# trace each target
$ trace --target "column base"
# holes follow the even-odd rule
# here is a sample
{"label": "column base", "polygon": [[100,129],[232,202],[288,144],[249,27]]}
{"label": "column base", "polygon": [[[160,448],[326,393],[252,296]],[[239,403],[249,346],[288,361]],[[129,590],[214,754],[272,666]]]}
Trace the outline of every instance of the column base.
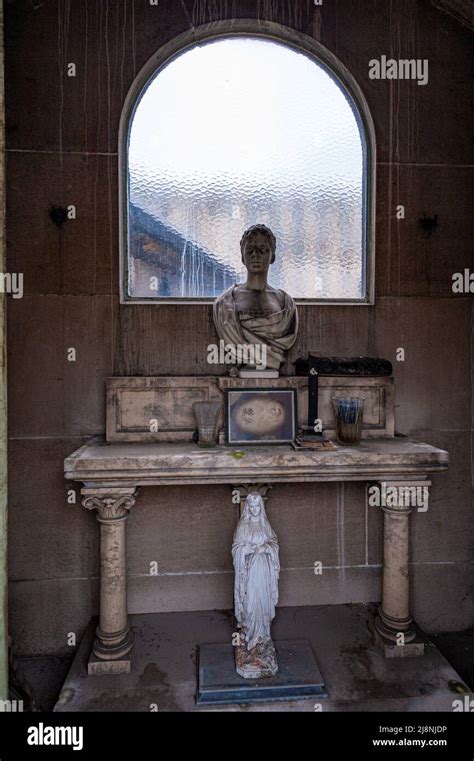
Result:
{"label": "column base", "polygon": [[87,672],[89,676],[98,676],[106,674],[114,674],[131,673],[131,658],[126,656],[120,659],[106,661],[99,659],[93,652],[89,658],[87,665]]}
{"label": "column base", "polygon": [[379,608],[378,614],[375,618],[373,625],[373,629],[374,637],[376,642],[382,650],[385,658],[409,657],[424,656],[425,640],[419,636],[414,626],[411,618],[397,620],[389,617]]}
{"label": "column base", "polygon": [[111,673],[129,673],[131,669],[131,658],[129,654],[133,647],[134,641],[134,635],[133,630],[129,627],[119,632],[112,634],[104,633],[98,626],[96,632],[96,636],[88,663],[88,674],[93,675]]}

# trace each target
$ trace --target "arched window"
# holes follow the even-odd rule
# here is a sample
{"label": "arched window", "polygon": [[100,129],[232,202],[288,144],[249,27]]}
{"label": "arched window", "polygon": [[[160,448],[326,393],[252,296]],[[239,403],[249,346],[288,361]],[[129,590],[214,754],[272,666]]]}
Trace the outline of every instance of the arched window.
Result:
{"label": "arched window", "polygon": [[173,50],[163,50],[144,70],[130,92],[122,119],[121,190],[123,236],[122,245],[122,300],[128,302],[211,301],[243,276],[239,242],[245,228],[259,222],[271,227],[277,239],[276,261],[270,269],[269,282],[302,302],[371,302],[372,209],[374,146],[370,116],[355,82],[327,50],[302,35],[289,33],[274,35],[239,31],[233,23],[231,33],[221,29],[217,35],[207,30],[200,39],[177,40]]}

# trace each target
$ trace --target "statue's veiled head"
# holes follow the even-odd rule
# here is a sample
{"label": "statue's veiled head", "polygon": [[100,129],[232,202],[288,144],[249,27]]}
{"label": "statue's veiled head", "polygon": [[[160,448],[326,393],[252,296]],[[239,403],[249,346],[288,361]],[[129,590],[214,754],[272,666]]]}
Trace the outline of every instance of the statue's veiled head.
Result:
{"label": "statue's veiled head", "polygon": [[257,492],[251,492],[247,497],[247,505],[250,513],[255,519],[265,513],[262,495]]}
{"label": "statue's veiled head", "polygon": [[266,514],[264,498],[258,491],[251,491],[246,498],[241,517],[238,522],[234,536],[234,541],[241,544],[255,539],[255,531],[259,534],[260,538],[265,537],[269,540],[273,540],[274,533]]}
{"label": "statue's veiled head", "polygon": [[257,224],[247,229],[244,233],[240,243],[242,260],[249,273],[255,274],[266,273],[271,265],[275,260],[276,239],[273,233],[269,228],[262,224]]}

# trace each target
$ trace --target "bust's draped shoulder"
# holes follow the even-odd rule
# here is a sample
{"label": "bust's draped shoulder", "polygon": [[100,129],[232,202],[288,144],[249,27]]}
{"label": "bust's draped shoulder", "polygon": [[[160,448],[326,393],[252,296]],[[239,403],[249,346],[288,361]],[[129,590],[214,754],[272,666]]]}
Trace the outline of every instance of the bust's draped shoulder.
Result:
{"label": "bust's draped shoulder", "polygon": [[235,301],[233,293],[236,286],[233,285],[214,301],[213,309],[214,323],[220,338],[224,339],[227,343],[238,344],[243,344],[245,341],[238,318]]}
{"label": "bust's draped shoulder", "polygon": [[228,344],[265,344],[267,348],[267,367],[278,369],[281,363],[285,361],[286,353],[295,342],[298,329],[298,316],[295,302],[289,294],[282,290],[278,291],[283,295],[283,308],[271,315],[253,316],[246,317],[241,319],[238,313],[234,296],[235,284],[215,300],[213,309],[215,326],[220,338]]}

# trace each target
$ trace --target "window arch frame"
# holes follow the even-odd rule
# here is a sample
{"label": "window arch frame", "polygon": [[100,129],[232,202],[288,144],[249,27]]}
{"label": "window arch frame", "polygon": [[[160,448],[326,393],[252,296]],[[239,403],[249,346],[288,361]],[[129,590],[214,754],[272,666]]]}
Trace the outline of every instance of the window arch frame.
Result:
{"label": "window arch frame", "polygon": [[294,299],[298,305],[334,305],[369,306],[375,304],[375,218],[376,190],[376,143],[374,122],[366,99],[360,86],[346,66],[328,49],[312,37],[277,23],[253,19],[237,19],[216,21],[185,31],[160,47],[141,69],[132,84],[125,99],[120,120],[118,150],[119,182],[119,254],[120,304],[147,304],[151,305],[180,304],[185,305],[212,304],[215,299],[207,297],[164,298],[156,297],[147,299],[130,296],[128,292],[129,250],[128,212],[129,208],[128,178],[129,174],[128,159],[129,136],[134,114],[143,93],[149,84],[166,65],[186,51],[198,45],[218,39],[247,36],[275,41],[308,56],[327,69],[351,101],[365,134],[363,190],[363,201],[365,213],[363,259],[362,263],[365,286],[365,294],[359,299]]}

